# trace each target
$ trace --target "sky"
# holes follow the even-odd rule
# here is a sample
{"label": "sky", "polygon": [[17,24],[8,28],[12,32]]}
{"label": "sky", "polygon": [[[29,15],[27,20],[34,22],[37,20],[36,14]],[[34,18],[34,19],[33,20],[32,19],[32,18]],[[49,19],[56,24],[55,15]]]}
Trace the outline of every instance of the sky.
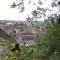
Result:
{"label": "sky", "polygon": [[[0,0],[0,20],[15,20],[15,21],[19,20],[23,21],[27,19],[25,18],[27,18],[29,14],[31,18],[32,17],[31,12],[36,9],[36,8],[37,7],[32,4],[28,4],[28,0],[25,0],[24,3],[25,8],[24,12],[20,13],[19,14],[19,9],[17,8],[10,8],[9,6],[15,1],[17,0]],[[44,4],[42,7],[47,7],[49,4],[51,0],[45,0],[47,1],[42,0]],[[32,0],[32,2],[36,2],[37,5],[37,1],[39,0]],[[17,1],[17,3],[18,3],[18,2]]]}

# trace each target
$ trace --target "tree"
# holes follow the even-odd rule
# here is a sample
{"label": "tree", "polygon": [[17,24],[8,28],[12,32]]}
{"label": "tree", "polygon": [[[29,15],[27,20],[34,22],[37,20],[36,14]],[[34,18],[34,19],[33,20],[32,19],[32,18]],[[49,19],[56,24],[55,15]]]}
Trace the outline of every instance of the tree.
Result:
{"label": "tree", "polygon": [[23,1],[25,0],[19,1],[20,0],[16,0],[20,2],[19,3],[13,2],[13,4],[9,6],[12,8],[14,8],[18,7],[19,8],[19,12],[23,12],[24,10],[24,5]]}
{"label": "tree", "polygon": [[[25,5],[24,7],[25,2],[24,4],[25,0],[15,0],[17,1],[13,2],[13,4],[9,6],[12,8],[14,8],[18,7],[19,11],[22,12],[24,11]],[[30,4],[32,3],[34,5],[36,5],[35,2],[32,1],[34,0],[27,0],[29,5]],[[42,4],[41,5],[43,4],[41,0],[38,0],[38,4]],[[17,3],[18,2],[20,3]]]}
{"label": "tree", "polygon": [[[60,11],[60,1],[56,0],[50,0],[52,1],[49,5],[48,7],[44,8],[42,7],[43,3],[43,1],[39,0],[33,2],[33,0],[27,0],[28,4],[33,4],[36,8],[36,10],[32,11],[32,15],[33,15],[32,19],[40,19],[41,18],[46,19],[44,18],[49,17],[55,14],[57,14],[58,15]],[[12,8],[14,8],[18,7],[20,13],[23,12],[24,12],[25,8],[25,4],[27,3],[23,3],[26,1],[24,0],[18,0],[14,2],[13,3],[13,4],[9,6]],[[51,12],[54,12],[53,8],[56,7],[56,9],[59,8],[59,10],[57,12],[53,13]],[[48,13],[46,12],[51,13],[47,15],[46,13]],[[45,1],[46,0],[44,0],[44,1]],[[38,1],[38,2],[37,3],[37,1]],[[17,3],[18,2],[20,3]],[[52,20],[52,22],[53,22],[53,21]]]}
{"label": "tree", "polygon": [[[46,8],[42,8],[39,6],[39,7],[37,7],[37,9],[32,12],[34,18],[42,18],[40,16],[43,16],[46,17],[45,15],[46,15],[46,13],[48,10],[49,12],[53,12],[53,9],[52,10],[50,8],[53,8],[56,7],[56,8],[59,8],[59,10],[57,12],[49,14],[49,16],[47,16],[47,20],[48,22],[45,23],[44,27],[46,27],[44,28],[45,29],[44,32],[40,36],[38,36],[38,39],[37,39],[38,41],[37,41],[37,48],[36,49],[39,49],[39,52],[38,52],[38,50],[36,52],[37,53],[37,56],[41,57],[38,54],[38,53],[40,53],[40,47],[45,48],[43,52],[47,53],[44,55],[44,53],[43,53],[43,56],[45,56],[45,57],[47,56],[48,58],[47,60],[49,59],[50,56],[52,56],[52,55],[55,56],[57,54],[60,57],[60,14],[59,13],[60,12],[60,8],[59,7],[60,7],[60,1],[57,0],[53,0],[52,3],[49,5],[49,7]],[[31,3],[31,0],[29,1],[29,5]],[[45,49],[47,49],[46,52],[45,52]],[[37,5],[35,3],[32,4]],[[39,16],[39,17],[38,16]],[[43,49],[42,49],[43,50]]]}

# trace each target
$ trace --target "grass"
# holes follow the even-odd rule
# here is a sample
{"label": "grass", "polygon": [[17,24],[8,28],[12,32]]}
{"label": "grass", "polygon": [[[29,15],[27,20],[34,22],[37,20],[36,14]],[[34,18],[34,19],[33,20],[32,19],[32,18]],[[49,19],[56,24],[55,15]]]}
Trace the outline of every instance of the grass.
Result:
{"label": "grass", "polygon": [[0,39],[0,43],[5,43],[7,41],[5,39],[1,38]]}

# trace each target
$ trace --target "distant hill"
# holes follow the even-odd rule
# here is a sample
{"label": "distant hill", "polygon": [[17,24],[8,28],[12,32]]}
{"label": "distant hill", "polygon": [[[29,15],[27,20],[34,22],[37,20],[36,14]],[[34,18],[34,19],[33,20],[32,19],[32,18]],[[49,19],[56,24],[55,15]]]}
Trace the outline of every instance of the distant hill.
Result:
{"label": "distant hill", "polygon": [[[22,24],[20,23],[25,24],[26,24],[26,21],[19,21],[7,20],[0,20],[0,24],[11,23],[15,23]],[[32,24],[41,24],[43,22],[41,21],[32,21]]]}
{"label": "distant hill", "polygon": [[18,21],[6,20],[0,20],[0,24],[3,23],[16,23]]}

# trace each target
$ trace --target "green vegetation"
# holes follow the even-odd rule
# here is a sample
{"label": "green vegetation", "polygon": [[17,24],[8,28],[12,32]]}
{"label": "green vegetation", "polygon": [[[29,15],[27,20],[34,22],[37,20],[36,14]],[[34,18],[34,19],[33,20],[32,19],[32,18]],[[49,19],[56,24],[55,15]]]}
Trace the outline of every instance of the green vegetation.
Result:
{"label": "green vegetation", "polygon": [[7,41],[5,39],[1,38],[0,39],[0,43],[5,43]]}
{"label": "green vegetation", "polygon": [[[60,11],[60,1],[56,0],[53,0],[50,5],[46,8],[41,7],[43,8],[39,7],[41,6],[37,6],[37,9],[33,11],[32,12],[33,17],[31,18],[34,20],[34,19],[37,20],[37,18],[39,18],[43,17],[45,20],[46,14],[46,12],[49,11],[48,13],[51,14],[46,17],[48,17],[45,21],[44,19],[44,23],[43,21],[42,24],[44,28],[42,32],[40,32],[39,36],[38,34],[36,40],[36,44],[35,44],[32,46],[27,47],[25,46],[19,46],[20,50],[19,52],[15,51],[12,51],[11,48],[15,47],[15,44],[17,43],[13,42],[12,42],[2,38],[0,38],[0,43],[5,43],[4,49],[2,53],[2,57],[3,55],[4,60],[60,60],[60,13],[59,15]],[[11,37],[11,35],[6,33],[6,32],[0,29],[0,35],[4,35],[6,37],[7,36]],[[53,11],[54,9],[53,10],[54,6],[55,8],[59,8],[57,12],[56,13],[52,13],[50,12],[55,12]],[[5,23],[7,22],[5,21],[6,22],[2,21],[0,22],[4,24]],[[20,23],[24,24],[21,22],[16,22],[16,24]],[[16,5],[13,4],[12,6],[14,7]],[[38,21],[36,21],[32,21],[33,23],[36,22]],[[22,1],[23,3],[21,4],[24,4],[23,0]],[[38,1],[42,2],[40,0]],[[24,11],[23,9],[22,13]],[[19,3],[18,6],[20,5]],[[12,22],[14,22],[13,20]],[[37,22],[36,24],[38,24]],[[23,7],[24,9],[24,6]],[[3,33],[5,34],[2,34]]]}
{"label": "green vegetation", "polygon": [[17,43],[10,42],[4,39],[0,38],[0,42],[2,43],[6,43],[5,49],[4,50],[2,54],[4,59],[5,60],[60,60],[60,23],[57,21],[56,23],[52,23],[52,22],[46,20],[46,21],[43,22],[44,29],[43,30],[38,36],[37,34],[36,43],[36,44],[32,46],[27,47],[23,46],[18,47],[20,48],[20,52],[14,51],[15,52],[11,51],[11,48],[15,47],[15,44]]}
{"label": "green vegetation", "polygon": [[46,28],[41,34],[37,36],[37,40],[35,45],[28,47],[21,47],[20,45],[20,52],[19,53],[17,52],[13,52],[12,53],[11,48],[14,47],[15,43],[8,42],[7,43],[4,39],[0,38],[0,42],[3,42],[1,43],[6,42],[6,46],[4,47],[6,47],[4,51],[3,50],[3,54],[4,60],[60,60],[60,36],[59,38],[60,34],[60,24],[57,24],[53,25],[48,22],[47,24],[44,24],[45,29]]}

